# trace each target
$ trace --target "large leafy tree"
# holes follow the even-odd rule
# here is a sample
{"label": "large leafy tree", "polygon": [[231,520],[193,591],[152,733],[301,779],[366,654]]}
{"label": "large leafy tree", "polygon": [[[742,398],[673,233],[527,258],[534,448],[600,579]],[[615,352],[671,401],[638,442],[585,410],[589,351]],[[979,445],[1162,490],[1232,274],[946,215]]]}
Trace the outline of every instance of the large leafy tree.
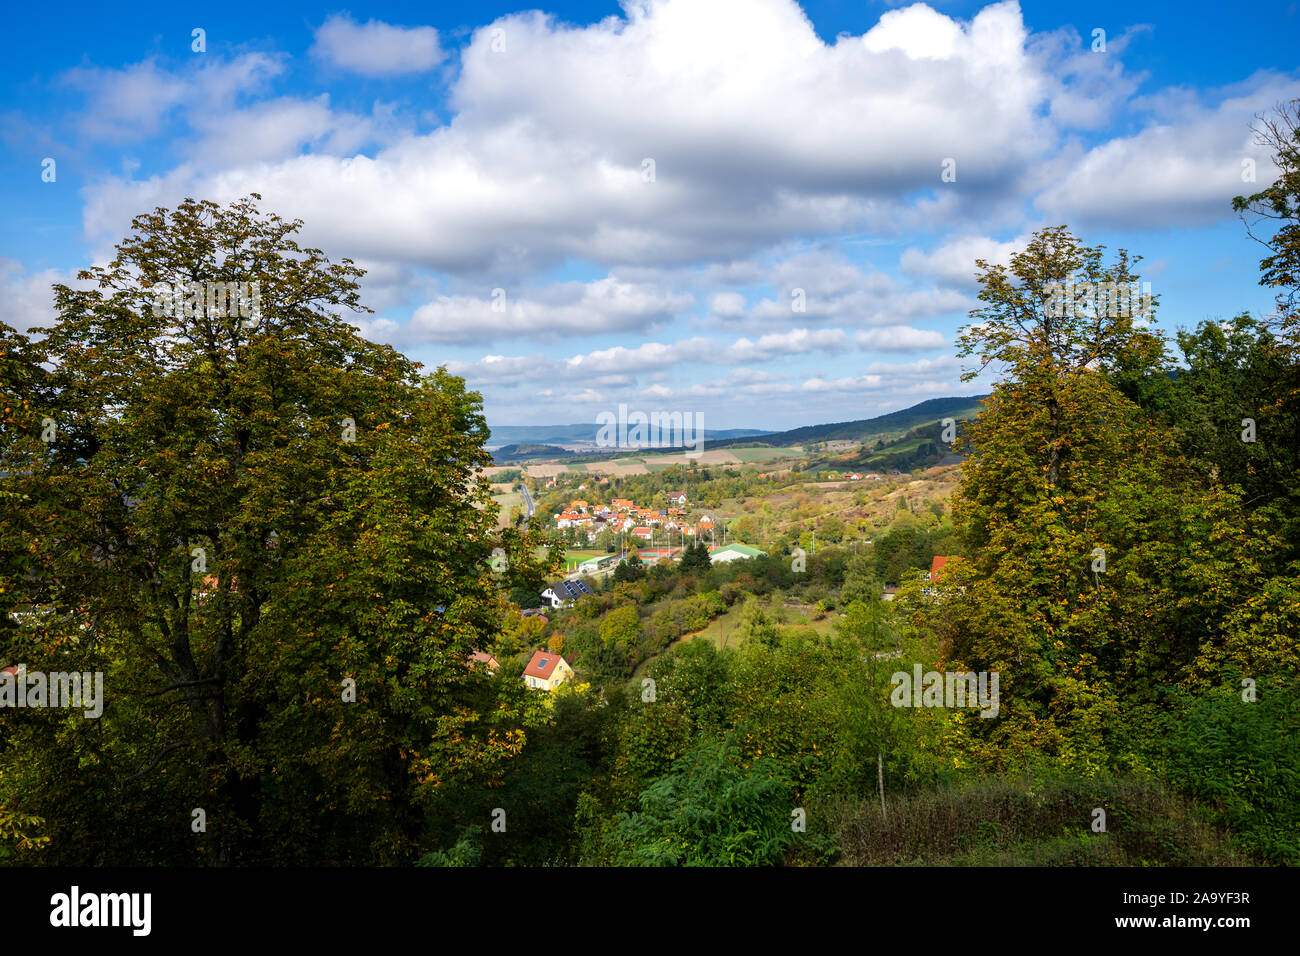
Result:
{"label": "large leafy tree", "polygon": [[1000,741],[998,759],[1036,750],[1084,772],[1134,760],[1121,716],[1127,704],[1156,702],[1161,689],[1186,678],[1202,638],[1221,621],[1234,589],[1258,571],[1260,544],[1246,534],[1232,490],[1206,484],[1180,453],[1170,433],[1121,391],[1116,380],[1159,376],[1168,364],[1162,340],[1147,327],[1155,302],[1116,316],[1069,298],[1065,309],[1053,308],[1052,285],[1074,283],[1132,285],[1139,279],[1124,251],[1108,266],[1101,247],[1086,247],[1062,227],[1042,230],[1006,268],[980,262],[983,303],[962,335],[962,354],[1000,365],[1004,375],[966,436],[972,451],[953,510],[971,558],[950,576],[967,591],[947,589],[932,615],[952,662],[974,669],[1001,672],[1002,718],[974,723],[980,733]]}
{"label": "large leafy tree", "polygon": [[[480,398],[443,369],[427,375],[394,349],[367,341],[342,316],[361,309],[358,267],[296,243],[300,222],[258,212],[255,195],[227,206],[192,200],[138,217],[110,263],[81,273],[89,288],[54,287],[59,319],[36,345],[3,331],[5,406],[0,452],[5,508],[0,520],[4,600],[42,610],[5,635],[0,657],[24,660],[30,669],[104,671],[106,702],[101,720],[28,712],[5,724],[14,738],[0,757],[15,808],[46,818],[50,857],[63,862],[177,862],[242,863],[395,861],[419,854],[426,811],[443,785],[488,773],[521,747],[521,735],[465,661],[493,630],[496,582],[487,559],[500,546],[513,573],[534,574],[535,533],[495,529],[497,513],[477,469],[489,463]],[[163,284],[259,283],[261,310],[245,315],[210,301],[156,308]],[[37,390],[21,391],[43,363],[53,370]]]}

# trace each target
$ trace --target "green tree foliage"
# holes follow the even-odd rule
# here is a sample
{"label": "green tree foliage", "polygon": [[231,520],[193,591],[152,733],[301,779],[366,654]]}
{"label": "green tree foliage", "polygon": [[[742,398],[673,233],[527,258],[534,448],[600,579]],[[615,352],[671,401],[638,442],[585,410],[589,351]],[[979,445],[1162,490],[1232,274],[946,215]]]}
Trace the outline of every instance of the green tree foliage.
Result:
{"label": "green tree foliage", "polygon": [[609,612],[601,621],[599,627],[600,638],[605,647],[612,650],[617,649],[624,653],[630,652],[637,647],[640,623],[638,613],[635,605],[623,605]]}
{"label": "green tree foliage", "polygon": [[632,582],[640,580],[645,576],[646,570],[639,554],[634,552],[627,558],[620,561],[616,567],[613,576],[614,583],[621,583]]}
{"label": "green tree foliage", "polygon": [[[4,331],[5,383],[33,374],[28,360],[50,363],[50,387],[14,409],[0,447],[5,507],[0,518],[0,585],[8,599],[51,610],[17,635],[10,628],[0,653],[36,669],[104,671],[106,707],[98,722],[55,712],[5,720],[13,739],[0,758],[16,807],[46,819],[55,862],[347,863],[397,861],[418,850],[425,804],[449,780],[485,773],[517,750],[517,740],[476,708],[482,683],[463,663],[495,628],[495,583],[486,561],[498,545],[519,574],[533,574],[539,539],[527,530],[494,531],[497,515],[485,480],[469,477],[489,461],[479,396],[442,370],[428,375],[392,349],[365,341],[338,313],[362,309],[356,287],[362,270],[293,241],[301,224],[258,213],[253,196],[227,207],[192,200],[138,217],[109,265],[84,271],[89,291],[55,286],[58,320],[36,347]],[[155,306],[159,283],[260,282],[260,316],[182,305],[171,315]],[[208,829],[200,837],[190,827],[192,807],[205,810]],[[39,438],[43,417],[58,425],[52,442]]]}
{"label": "green tree foliage", "polygon": [[1300,555],[1300,491],[1293,477],[1300,469],[1300,352],[1283,336],[1271,330],[1266,322],[1244,314],[1225,322],[1203,322],[1193,331],[1179,331],[1177,340],[1185,366],[1165,375],[1160,373],[1117,381],[1118,386],[1175,436],[1180,451],[1206,484],[1218,483],[1238,491],[1244,510],[1260,516],[1277,531],[1283,547],[1274,550],[1267,564],[1276,572]]}
{"label": "green tree foliage", "polygon": [[744,604],[734,637],[741,643],[752,641],[771,647],[776,645],[779,639],[779,631],[777,623],[763,608],[759,601],[751,599]]}
{"label": "green tree foliage", "polygon": [[1214,821],[1228,826],[1247,846],[1276,863],[1300,864],[1300,746],[1300,700],[1294,683],[1271,683],[1259,686],[1257,699],[1247,702],[1239,689],[1228,688],[1211,692],[1205,696],[1180,702],[1177,719],[1169,722],[1166,737],[1170,779],[1211,808]]}
{"label": "green tree foliage", "polygon": [[645,866],[762,866],[777,864],[796,836],[791,826],[792,803],[778,763],[765,759],[744,762],[734,746],[722,741],[701,741],[678,761],[671,772],[659,778],[640,796],[640,810],[621,819],[614,834],[619,864]]}
{"label": "green tree foliage", "polygon": [[708,547],[701,540],[693,540],[682,552],[679,568],[684,572],[697,572],[709,570],[712,563],[708,551]]}
{"label": "green tree foliage", "polygon": [[1119,714],[1124,700],[1153,701],[1157,688],[1185,679],[1210,624],[1223,618],[1234,585],[1257,571],[1260,544],[1245,533],[1232,491],[1204,484],[1169,435],[1105,376],[1109,369],[1161,371],[1165,358],[1159,340],[1123,315],[1113,316],[1073,301],[1061,316],[1048,307],[1052,282],[1083,281],[1131,286],[1138,282],[1126,252],[1106,267],[1099,247],[1085,247],[1061,227],[1040,231],[1008,269],[981,264],[984,308],[971,313],[976,323],[963,331],[961,353],[1003,363],[1007,373],[967,433],[974,455],[964,470],[954,513],[972,559],[952,572],[950,582],[969,590],[950,594],[931,615],[952,660],[973,669],[1000,671],[1005,707],[997,728],[981,728],[1013,746],[999,751],[1004,760],[1017,748],[1045,751],[1075,769],[1091,773],[1111,760],[1134,760]]}

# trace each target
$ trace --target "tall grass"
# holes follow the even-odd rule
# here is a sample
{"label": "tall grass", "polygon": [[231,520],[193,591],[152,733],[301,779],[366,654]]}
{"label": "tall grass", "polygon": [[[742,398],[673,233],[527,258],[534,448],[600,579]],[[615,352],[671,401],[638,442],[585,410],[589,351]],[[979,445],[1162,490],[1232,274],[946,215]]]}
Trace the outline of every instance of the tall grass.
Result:
{"label": "tall grass", "polygon": [[[1194,803],[1152,780],[1135,778],[1051,779],[1033,781],[1021,778],[989,777],[950,787],[887,798],[884,819],[879,802],[867,796],[831,799],[824,808],[839,834],[840,864],[855,866],[906,865],[1178,865],[1251,865],[1254,861],[1207,821]],[[1093,832],[1094,808],[1105,810],[1105,832]]]}

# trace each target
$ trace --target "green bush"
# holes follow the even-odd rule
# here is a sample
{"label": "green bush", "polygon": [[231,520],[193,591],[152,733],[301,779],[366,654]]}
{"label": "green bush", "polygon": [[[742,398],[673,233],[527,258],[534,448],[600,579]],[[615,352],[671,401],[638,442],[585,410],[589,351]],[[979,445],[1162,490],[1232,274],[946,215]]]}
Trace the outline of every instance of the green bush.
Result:
{"label": "green bush", "polygon": [[762,758],[746,764],[734,746],[725,741],[701,741],[678,760],[671,771],[654,782],[641,795],[639,812],[621,816],[613,836],[617,847],[616,858],[621,865],[644,866],[760,866],[778,864],[796,836],[792,826],[792,803],[788,786],[781,776],[779,764]]}
{"label": "green bush", "polygon": [[1260,685],[1255,703],[1243,702],[1240,692],[1228,690],[1191,701],[1179,719],[1172,722],[1167,748],[1169,778],[1176,786],[1208,807],[1212,821],[1230,828],[1245,845],[1273,863],[1300,864],[1300,688],[1280,684]]}

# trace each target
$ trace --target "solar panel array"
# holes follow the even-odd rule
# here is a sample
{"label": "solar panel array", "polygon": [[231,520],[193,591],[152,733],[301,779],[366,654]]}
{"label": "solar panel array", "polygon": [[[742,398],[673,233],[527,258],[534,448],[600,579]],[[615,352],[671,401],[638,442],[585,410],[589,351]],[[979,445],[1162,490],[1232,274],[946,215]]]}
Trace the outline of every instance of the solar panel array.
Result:
{"label": "solar panel array", "polygon": [[565,580],[554,586],[553,589],[557,595],[563,597],[566,593],[569,599],[576,599],[584,595],[590,595],[594,593],[586,583],[580,580]]}

